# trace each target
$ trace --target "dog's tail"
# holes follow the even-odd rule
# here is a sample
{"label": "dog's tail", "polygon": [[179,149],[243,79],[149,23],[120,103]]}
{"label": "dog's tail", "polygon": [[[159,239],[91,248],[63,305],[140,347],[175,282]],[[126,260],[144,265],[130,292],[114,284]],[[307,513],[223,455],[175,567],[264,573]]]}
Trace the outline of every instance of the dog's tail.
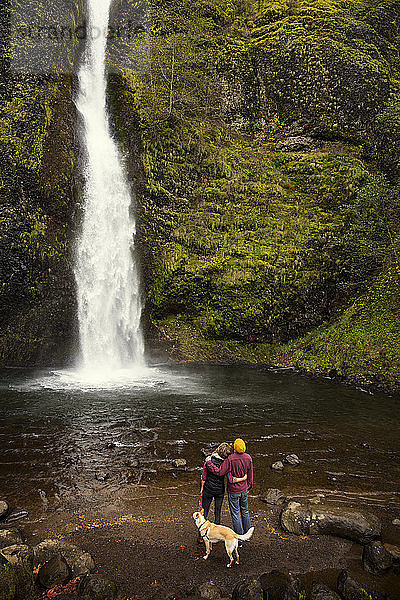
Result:
{"label": "dog's tail", "polygon": [[250,539],[254,531],[254,527],[251,527],[246,533],[246,534],[241,535],[237,534],[237,537],[239,540],[246,541]]}

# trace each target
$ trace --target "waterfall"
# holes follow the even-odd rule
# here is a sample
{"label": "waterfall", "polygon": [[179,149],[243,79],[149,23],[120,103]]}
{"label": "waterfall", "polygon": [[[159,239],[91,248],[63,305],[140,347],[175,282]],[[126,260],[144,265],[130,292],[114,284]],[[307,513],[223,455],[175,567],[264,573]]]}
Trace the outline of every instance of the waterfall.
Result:
{"label": "waterfall", "polygon": [[115,370],[144,364],[143,336],[140,328],[141,306],[139,278],[133,244],[135,233],[135,222],[131,210],[132,199],[117,146],[111,135],[106,102],[106,74],[105,61],[108,23],[111,0],[88,0],[88,35],[82,65],[79,71],[79,91],[75,102],[83,121],[83,138],[86,155],[83,217],[82,230],[78,241],[75,271],[77,291],[80,342],[84,368],[92,370]]}

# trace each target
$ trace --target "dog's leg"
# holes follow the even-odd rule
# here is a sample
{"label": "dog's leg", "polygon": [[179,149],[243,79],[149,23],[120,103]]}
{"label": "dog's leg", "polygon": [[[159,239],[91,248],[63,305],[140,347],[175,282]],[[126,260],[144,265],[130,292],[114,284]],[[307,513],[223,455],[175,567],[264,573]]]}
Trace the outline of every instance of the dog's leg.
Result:
{"label": "dog's leg", "polygon": [[234,549],[236,556],[236,564],[239,564],[239,559],[238,546],[238,542],[239,541],[235,540],[236,544],[235,542],[235,549]]}
{"label": "dog's leg", "polygon": [[232,565],[234,560],[232,552],[233,548],[232,544],[227,541],[225,541],[225,545],[226,551],[230,560],[230,561],[227,565],[227,566],[229,569]]}
{"label": "dog's leg", "polygon": [[208,539],[204,538],[203,538],[205,543],[206,549],[206,553],[203,557],[204,560],[208,560],[207,559],[210,553],[211,549],[211,545]]}

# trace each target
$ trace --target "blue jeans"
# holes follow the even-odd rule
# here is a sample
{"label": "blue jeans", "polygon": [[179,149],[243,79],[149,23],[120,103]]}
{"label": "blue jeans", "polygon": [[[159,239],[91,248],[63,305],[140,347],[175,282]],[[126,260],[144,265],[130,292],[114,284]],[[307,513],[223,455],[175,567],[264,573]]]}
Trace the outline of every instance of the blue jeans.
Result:
{"label": "blue jeans", "polygon": [[249,530],[251,526],[248,504],[248,492],[247,490],[238,494],[228,493],[228,500],[231,516],[233,528],[237,534],[241,535]]}

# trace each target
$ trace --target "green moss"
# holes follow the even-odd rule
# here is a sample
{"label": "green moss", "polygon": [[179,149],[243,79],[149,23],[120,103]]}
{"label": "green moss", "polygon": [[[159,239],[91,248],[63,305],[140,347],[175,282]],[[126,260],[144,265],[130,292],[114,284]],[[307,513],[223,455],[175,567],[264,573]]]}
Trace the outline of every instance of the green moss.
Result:
{"label": "green moss", "polygon": [[293,344],[289,349],[290,361],[310,370],[325,371],[336,369],[339,374],[355,379],[360,378],[369,383],[373,382],[386,381],[392,384],[398,384],[400,377],[400,308],[398,300],[400,269],[396,266],[384,275],[380,276],[367,292],[351,304],[333,323],[325,325],[314,331],[298,343]]}

